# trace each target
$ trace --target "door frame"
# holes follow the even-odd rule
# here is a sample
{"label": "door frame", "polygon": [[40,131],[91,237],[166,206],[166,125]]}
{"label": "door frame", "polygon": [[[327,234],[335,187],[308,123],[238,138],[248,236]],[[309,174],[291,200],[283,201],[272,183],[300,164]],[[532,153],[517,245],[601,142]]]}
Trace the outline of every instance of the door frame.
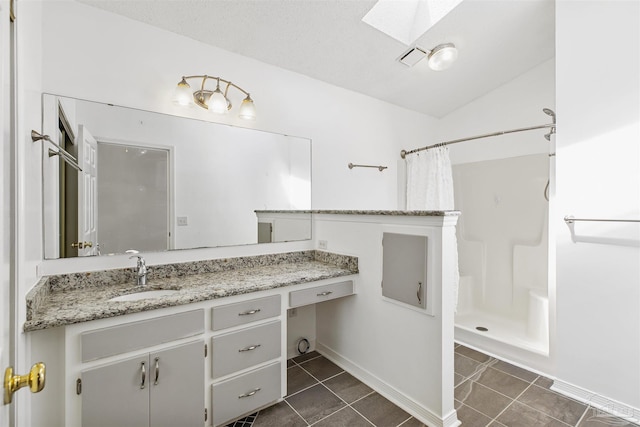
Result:
{"label": "door frame", "polygon": [[97,141],[99,150],[100,144],[105,144],[118,145],[135,148],[146,148],[165,151],[168,151],[168,168],[167,172],[168,186],[168,205],[167,220],[169,235],[167,239],[168,250],[175,249],[176,220],[175,213],[175,146],[169,145],[156,144],[138,141],[132,141],[114,138],[107,138],[96,135],[93,135]]}

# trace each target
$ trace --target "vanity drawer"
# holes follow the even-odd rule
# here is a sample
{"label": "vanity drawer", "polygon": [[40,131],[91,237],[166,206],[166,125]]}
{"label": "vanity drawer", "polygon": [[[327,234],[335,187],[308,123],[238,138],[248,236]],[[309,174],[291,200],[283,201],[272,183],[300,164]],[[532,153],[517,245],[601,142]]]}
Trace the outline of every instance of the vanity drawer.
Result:
{"label": "vanity drawer", "polygon": [[281,363],[276,363],[265,367],[217,384],[212,385],[213,426],[217,426],[249,413],[275,402],[281,398]]}
{"label": "vanity drawer", "polygon": [[204,310],[200,309],[182,313],[110,327],[82,333],[81,338],[81,348],[82,362],[85,362],[152,346],[204,333]]}
{"label": "vanity drawer", "polygon": [[353,294],[353,281],[346,281],[338,283],[314,287],[302,290],[290,292],[289,299],[290,307],[297,307],[312,304],[342,297]]}
{"label": "vanity drawer", "polygon": [[280,295],[275,295],[268,297],[255,299],[238,303],[224,305],[212,308],[212,329],[215,331],[264,319],[280,315],[281,308]]}
{"label": "vanity drawer", "polygon": [[240,331],[219,336],[212,338],[212,366],[213,378],[216,378],[280,357],[281,353],[281,322],[277,321],[263,325],[244,329]]}

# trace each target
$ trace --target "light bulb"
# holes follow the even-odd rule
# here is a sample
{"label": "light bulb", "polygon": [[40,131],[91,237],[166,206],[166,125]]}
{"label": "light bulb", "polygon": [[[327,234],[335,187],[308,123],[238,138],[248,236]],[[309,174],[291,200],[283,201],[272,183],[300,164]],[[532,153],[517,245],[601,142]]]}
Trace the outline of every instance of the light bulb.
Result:
{"label": "light bulb", "polygon": [[175,90],[173,98],[173,102],[178,105],[183,106],[190,106],[193,102],[193,96],[190,85],[186,81],[184,77],[178,84]]}
{"label": "light bulb", "polygon": [[218,114],[225,114],[228,110],[228,100],[220,90],[218,85],[215,90],[212,94],[208,101],[208,109],[212,112]]}
{"label": "light bulb", "polygon": [[458,53],[457,49],[454,44],[450,43],[446,43],[435,47],[429,54],[428,59],[428,63],[430,68],[436,71],[440,71],[449,68],[458,57]]}
{"label": "light bulb", "polygon": [[256,116],[256,112],[255,105],[249,94],[248,94],[246,98],[242,101],[239,111],[239,118],[246,120],[255,120]]}

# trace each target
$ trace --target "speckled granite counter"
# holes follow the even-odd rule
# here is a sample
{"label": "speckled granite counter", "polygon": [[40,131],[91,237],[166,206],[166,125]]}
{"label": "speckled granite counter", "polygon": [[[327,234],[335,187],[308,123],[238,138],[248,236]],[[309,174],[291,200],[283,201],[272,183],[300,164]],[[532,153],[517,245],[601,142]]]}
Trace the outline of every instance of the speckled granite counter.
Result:
{"label": "speckled granite counter", "polygon": [[398,216],[458,216],[461,211],[450,210],[452,211],[430,211],[408,210],[256,210],[255,213],[272,213],[311,214],[325,214],[348,215],[375,215]]}
{"label": "speckled granite counter", "polygon": [[179,290],[175,294],[157,298],[134,301],[112,302],[111,298],[144,290],[134,284],[134,274],[131,269],[121,269],[43,277],[27,295],[27,320],[24,326],[25,332],[49,328],[144,311],[260,291],[350,275],[358,273],[358,259],[354,257],[319,251],[304,251],[289,253],[202,261],[149,267],[146,290]]}

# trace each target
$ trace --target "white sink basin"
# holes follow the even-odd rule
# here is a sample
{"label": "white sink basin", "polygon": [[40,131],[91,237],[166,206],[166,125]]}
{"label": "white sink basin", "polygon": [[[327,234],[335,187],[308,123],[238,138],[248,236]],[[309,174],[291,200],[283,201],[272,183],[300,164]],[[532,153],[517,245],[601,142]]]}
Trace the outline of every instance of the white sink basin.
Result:
{"label": "white sink basin", "polygon": [[146,299],[156,298],[164,296],[172,295],[178,292],[178,290],[150,290],[129,294],[123,295],[109,299],[109,301],[135,301],[139,300]]}

